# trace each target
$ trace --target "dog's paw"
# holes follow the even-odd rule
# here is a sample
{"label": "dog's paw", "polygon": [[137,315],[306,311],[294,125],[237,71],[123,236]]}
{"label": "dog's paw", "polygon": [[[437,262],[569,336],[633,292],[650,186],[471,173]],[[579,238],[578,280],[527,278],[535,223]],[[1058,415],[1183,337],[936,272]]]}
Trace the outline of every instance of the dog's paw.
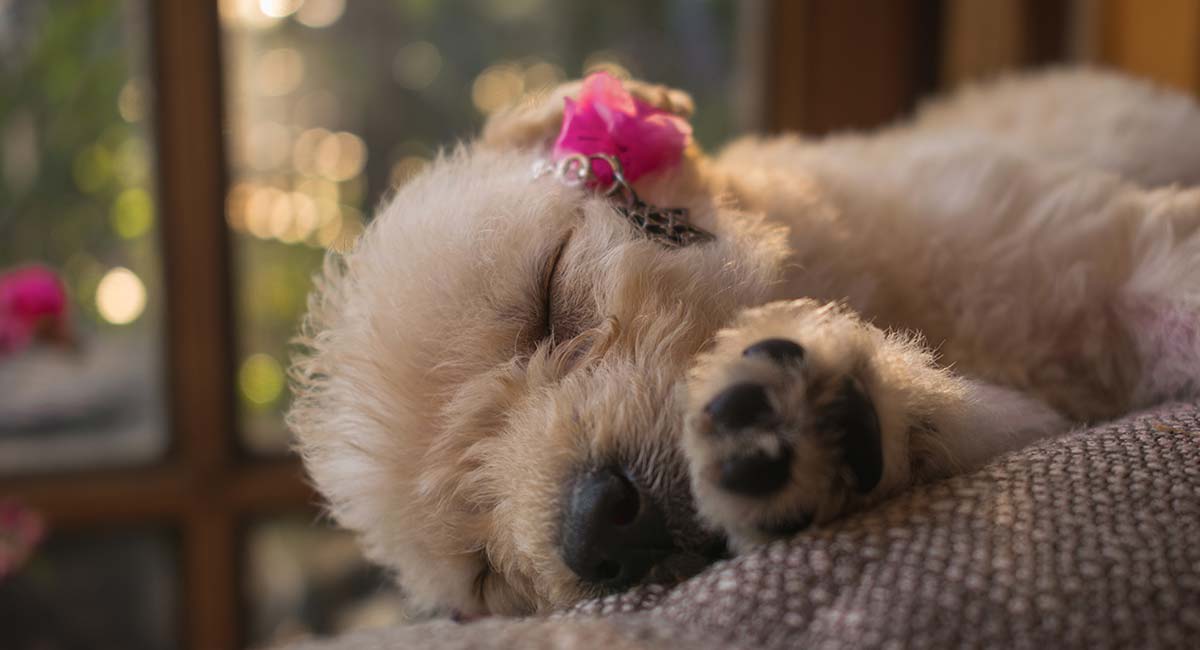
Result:
{"label": "dog's paw", "polygon": [[701,357],[689,380],[689,411],[685,425],[685,447],[700,516],[726,532],[734,549],[789,535],[835,517],[882,494],[907,478],[907,471],[889,471],[888,461],[903,455],[903,436],[887,428],[876,401],[890,401],[873,366],[880,348],[888,341],[843,308],[804,301],[774,304],[748,312],[735,326],[721,333],[713,350]]}

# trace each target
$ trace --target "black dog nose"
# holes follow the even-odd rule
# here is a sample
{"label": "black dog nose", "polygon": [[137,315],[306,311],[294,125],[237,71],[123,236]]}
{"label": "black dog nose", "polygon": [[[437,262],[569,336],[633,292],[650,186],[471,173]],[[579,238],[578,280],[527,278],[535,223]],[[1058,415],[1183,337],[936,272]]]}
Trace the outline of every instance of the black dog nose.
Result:
{"label": "black dog nose", "polygon": [[714,424],[720,427],[734,430],[765,422],[772,416],[773,411],[764,387],[755,383],[738,383],[726,389],[711,400],[705,408],[705,412],[712,418]]}
{"label": "black dog nose", "polygon": [[743,356],[765,356],[781,364],[791,363],[797,364],[803,361],[805,352],[803,347],[791,340],[782,338],[768,338],[760,341],[746,348],[743,352]]}
{"label": "black dog nose", "polygon": [[568,492],[560,531],[560,548],[564,561],[571,570],[584,581],[612,589],[633,585],[647,574],[651,568],[671,552],[673,544],[663,511],[651,500],[645,497],[617,467],[591,470],[577,479]]}

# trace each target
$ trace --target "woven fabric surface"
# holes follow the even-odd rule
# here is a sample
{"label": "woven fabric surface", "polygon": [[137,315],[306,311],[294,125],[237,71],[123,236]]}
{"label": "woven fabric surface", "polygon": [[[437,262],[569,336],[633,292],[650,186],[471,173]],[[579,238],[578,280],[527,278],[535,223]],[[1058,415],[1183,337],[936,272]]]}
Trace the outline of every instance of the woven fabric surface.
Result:
{"label": "woven fabric surface", "polygon": [[1178,403],[1057,438],[1004,457],[974,473],[918,487],[874,509],[717,565],[675,588],[646,587],[584,604],[551,617],[484,620],[470,625],[436,622],[359,634],[307,645],[311,648],[447,647],[452,648],[535,647],[674,648],[686,647],[802,648],[1200,648],[1200,408]]}

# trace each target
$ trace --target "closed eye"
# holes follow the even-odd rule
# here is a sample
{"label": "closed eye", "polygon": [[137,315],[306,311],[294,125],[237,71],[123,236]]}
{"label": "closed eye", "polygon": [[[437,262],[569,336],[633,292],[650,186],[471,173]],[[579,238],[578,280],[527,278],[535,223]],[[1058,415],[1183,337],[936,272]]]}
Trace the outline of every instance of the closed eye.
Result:
{"label": "closed eye", "polygon": [[543,319],[541,340],[549,340],[553,343],[555,339],[555,308],[554,283],[558,268],[572,233],[568,233],[555,252],[550,258],[546,266],[546,270],[543,275],[544,279],[542,285],[542,315]]}

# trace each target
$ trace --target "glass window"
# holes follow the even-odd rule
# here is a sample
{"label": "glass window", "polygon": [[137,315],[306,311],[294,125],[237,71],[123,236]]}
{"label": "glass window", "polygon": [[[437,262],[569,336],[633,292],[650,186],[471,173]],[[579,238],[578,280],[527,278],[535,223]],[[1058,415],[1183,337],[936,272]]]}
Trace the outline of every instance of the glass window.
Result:
{"label": "glass window", "polygon": [[245,549],[246,567],[243,586],[249,606],[249,643],[255,647],[271,646],[316,635],[325,636],[352,630],[398,624],[404,621],[404,604],[399,594],[381,570],[366,563],[351,534],[313,525],[311,518],[283,516],[259,522],[250,528]]}
{"label": "glass window", "polygon": [[30,562],[15,573],[0,578],[0,624],[5,648],[21,649],[62,648],[118,648],[134,650],[178,647],[180,588],[175,548],[170,534],[160,530],[137,530],[128,532],[53,535],[37,550]]}
{"label": "glass window", "polygon": [[[54,1],[0,2],[0,473],[144,461],[159,456],[165,447],[160,344],[161,298],[145,42],[146,16],[141,2],[101,1],[59,2]],[[56,273],[66,294],[63,306],[52,313],[19,314],[20,293],[30,290],[31,267]]]}
{"label": "glass window", "polygon": [[328,248],[339,249],[351,243],[385,193],[421,168],[439,148],[476,134],[486,115],[522,95],[599,68],[686,88],[698,102],[694,124],[699,141],[714,148],[756,116],[742,84],[755,77],[738,44],[738,24],[747,7],[731,0],[615,0],[607,2],[532,0],[405,0],[385,3],[336,0],[223,1],[222,6],[233,180],[226,211],[236,242],[240,351],[238,379],[244,444],[259,452],[282,451],[289,441],[279,418],[286,405],[287,347],[303,311],[311,276]]}

